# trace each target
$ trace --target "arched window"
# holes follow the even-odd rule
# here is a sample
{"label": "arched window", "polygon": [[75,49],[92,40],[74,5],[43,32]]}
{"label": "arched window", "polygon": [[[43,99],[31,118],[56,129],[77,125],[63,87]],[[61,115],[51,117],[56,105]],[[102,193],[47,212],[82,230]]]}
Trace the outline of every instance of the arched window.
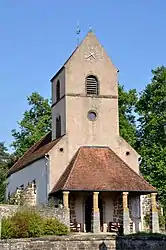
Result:
{"label": "arched window", "polygon": [[61,135],[61,116],[59,115],[56,119],[56,138],[60,137]]}
{"label": "arched window", "polygon": [[56,86],[56,100],[57,102],[60,98],[60,81],[58,79]]}
{"label": "arched window", "polygon": [[89,95],[98,95],[99,93],[99,85],[98,81],[96,77],[92,75],[91,75],[87,77],[86,80],[86,94]]}

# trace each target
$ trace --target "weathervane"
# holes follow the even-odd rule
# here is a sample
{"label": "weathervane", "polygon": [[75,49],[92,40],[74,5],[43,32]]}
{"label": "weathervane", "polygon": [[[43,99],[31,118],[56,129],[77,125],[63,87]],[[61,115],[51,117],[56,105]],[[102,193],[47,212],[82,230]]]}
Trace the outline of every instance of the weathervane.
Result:
{"label": "weathervane", "polygon": [[89,25],[89,32],[92,32],[92,27],[93,26]]}
{"label": "weathervane", "polygon": [[79,36],[81,31],[80,28],[79,22],[77,22],[77,27],[76,31],[77,37],[77,47],[79,44]]}

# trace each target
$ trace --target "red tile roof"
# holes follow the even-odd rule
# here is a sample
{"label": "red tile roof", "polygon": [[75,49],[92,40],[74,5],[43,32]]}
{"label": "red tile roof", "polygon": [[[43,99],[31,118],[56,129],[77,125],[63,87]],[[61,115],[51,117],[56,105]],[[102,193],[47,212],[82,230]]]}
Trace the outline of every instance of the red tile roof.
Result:
{"label": "red tile roof", "polygon": [[93,191],[97,190],[104,191],[137,191],[156,192],[156,189],[147,182],[116,155],[112,150],[107,147],[81,147],[75,155],[70,163],[66,169],[53,189],[51,193],[54,193],[61,190],[69,190]]}
{"label": "red tile roof", "polygon": [[27,151],[8,171],[7,174],[8,177],[12,174],[24,168],[31,163],[44,157],[52,148],[61,138],[61,137],[56,140],[53,140],[52,142],[52,133],[50,132],[43,137],[29,149]]}

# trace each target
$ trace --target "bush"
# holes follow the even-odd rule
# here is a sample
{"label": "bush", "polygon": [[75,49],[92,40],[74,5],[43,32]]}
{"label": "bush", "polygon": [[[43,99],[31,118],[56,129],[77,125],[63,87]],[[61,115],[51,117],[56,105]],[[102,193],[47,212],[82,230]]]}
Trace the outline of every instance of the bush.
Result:
{"label": "bush", "polygon": [[56,219],[50,219],[41,217],[39,213],[34,209],[27,209],[25,208],[17,212],[10,218],[3,218],[2,221],[2,237],[3,239],[12,238],[20,238],[39,237],[45,235],[64,235],[68,234],[68,228]]}
{"label": "bush", "polygon": [[13,224],[11,219],[9,218],[2,218],[2,227],[1,236],[3,239],[7,239],[7,238],[9,239],[14,237],[13,230]]}
{"label": "bush", "polygon": [[15,238],[23,238],[34,237],[38,237],[42,235],[43,233],[43,219],[35,210],[31,210],[23,209],[15,213],[11,219],[14,227],[14,234]]}
{"label": "bush", "polygon": [[45,218],[44,225],[44,235],[65,235],[69,233],[67,226],[66,226],[60,222],[56,219],[52,219],[48,218],[46,220]]}

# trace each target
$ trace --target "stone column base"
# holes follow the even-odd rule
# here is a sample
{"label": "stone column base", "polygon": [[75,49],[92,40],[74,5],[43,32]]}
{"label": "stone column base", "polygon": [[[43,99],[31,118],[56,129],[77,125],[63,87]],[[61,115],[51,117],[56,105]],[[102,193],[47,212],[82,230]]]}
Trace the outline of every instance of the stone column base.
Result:
{"label": "stone column base", "polygon": [[123,231],[124,235],[130,234],[130,225],[129,214],[129,210],[128,209],[124,209],[123,212]]}
{"label": "stone column base", "polygon": [[64,223],[70,230],[70,209],[68,208],[69,209],[65,209],[65,214],[64,217],[65,215],[64,219]]}
{"label": "stone column base", "polygon": [[159,233],[159,222],[158,211],[152,211],[152,233]]}
{"label": "stone column base", "polygon": [[95,233],[100,233],[100,212],[98,211],[93,211],[92,214],[92,232]]}

